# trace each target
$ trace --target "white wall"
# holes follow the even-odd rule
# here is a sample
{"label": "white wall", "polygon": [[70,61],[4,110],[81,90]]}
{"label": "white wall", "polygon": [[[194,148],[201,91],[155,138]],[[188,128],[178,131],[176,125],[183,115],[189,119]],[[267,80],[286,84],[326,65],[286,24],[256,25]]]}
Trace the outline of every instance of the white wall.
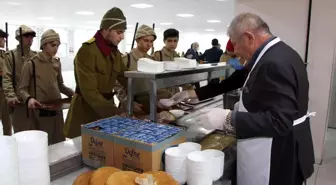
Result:
{"label": "white wall", "polygon": [[308,6],[308,0],[237,0],[236,9],[236,14],[242,13],[249,12],[255,13],[262,17],[269,25],[273,34],[279,37],[284,41],[295,49],[303,59],[305,55],[306,33],[307,26]]}
{"label": "white wall", "polygon": [[[311,125],[313,137],[316,162],[320,163],[323,155],[325,135],[326,128],[329,96],[334,48],[335,41],[336,25],[331,23],[329,19],[336,16],[332,11],[336,4],[335,0],[320,0],[313,3],[310,46],[308,58],[308,67],[307,67],[310,83],[310,99],[309,110],[317,112],[317,116],[311,119]],[[306,36],[309,0],[256,0],[252,1],[248,0],[237,0],[236,9],[236,13],[251,12],[258,14],[269,24],[272,32],[291,46],[304,58],[305,54]]]}
{"label": "white wall", "polygon": [[336,0],[320,0],[316,1],[313,1],[312,9],[311,30],[310,43],[308,61],[309,64],[307,68],[309,74],[310,86],[310,109],[317,112],[317,116],[312,119],[312,124],[316,156],[316,157],[320,163],[323,155],[325,135],[326,131],[327,123],[334,112],[328,112],[333,110],[331,105],[329,104],[331,96],[335,96],[335,92],[331,92],[332,74],[336,73],[333,67],[336,35],[335,37],[336,30],[336,26],[333,21],[333,19],[336,15],[335,9],[336,7]]}

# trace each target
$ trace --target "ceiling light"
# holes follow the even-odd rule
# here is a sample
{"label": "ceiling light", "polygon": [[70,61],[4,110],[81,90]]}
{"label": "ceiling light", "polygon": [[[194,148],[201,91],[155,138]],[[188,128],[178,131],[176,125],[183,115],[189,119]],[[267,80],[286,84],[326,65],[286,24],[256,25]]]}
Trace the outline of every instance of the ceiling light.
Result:
{"label": "ceiling light", "polygon": [[68,25],[62,24],[47,24],[46,26],[51,27],[55,27],[58,28],[56,27],[62,28],[60,27],[64,28],[62,27],[68,27]]}
{"label": "ceiling light", "polygon": [[168,22],[164,22],[160,23],[160,25],[172,25],[174,23]]}
{"label": "ceiling light", "polygon": [[131,7],[143,9],[145,8],[149,8],[153,7],[153,5],[147,4],[133,4],[129,6],[131,6]]}
{"label": "ceiling light", "polygon": [[7,2],[6,4],[14,6],[18,6],[23,5],[21,3],[17,2]]}
{"label": "ceiling light", "polygon": [[92,24],[100,24],[100,21],[87,21],[87,23]]}
{"label": "ceiling light", "polygon": [[177,16],[185,18],[193,17],[195,15],[189,14],[177,14]]}
{"label": "ceiling light", "polygon": [[95,13],[91,11],[78,11],[74,14],[83,15],[94,15]]}
{"label": "ceiling light", "polygon": [[222,21],[218,20],[207,20],[208,23],[220,23]]}
{"label": "ceiling light", "polygon": [[42,20],[53,20],[55,18],[51,17],[37,17],[37,19]]}
{"label": "ceiling light", "polygon": [[205,31],[212,32],[216,30],[213,29],[205,29]]}

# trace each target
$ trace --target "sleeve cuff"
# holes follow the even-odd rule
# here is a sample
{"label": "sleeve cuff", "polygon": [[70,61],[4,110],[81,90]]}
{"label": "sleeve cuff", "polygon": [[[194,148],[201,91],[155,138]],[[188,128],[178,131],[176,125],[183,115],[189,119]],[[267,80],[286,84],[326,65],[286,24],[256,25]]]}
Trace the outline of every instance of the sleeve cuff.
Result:
{"label": "sleeve cuff", "polygon": [[33,97],[29,96],[30,97],[26,98],[25,104],[28,104],[29,100]]}

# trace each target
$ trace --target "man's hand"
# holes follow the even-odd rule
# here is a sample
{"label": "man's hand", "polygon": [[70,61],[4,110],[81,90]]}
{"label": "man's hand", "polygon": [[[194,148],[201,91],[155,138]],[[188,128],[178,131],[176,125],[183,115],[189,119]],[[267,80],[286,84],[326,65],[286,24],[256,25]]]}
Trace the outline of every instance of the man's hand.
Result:
{"label": "man's hand", "polygon": [[182,103],[180,102],[185,101],[189,99],[194,99],[198,98],[196,93],[195,90],[186,90],[188,91],[183,91],[175,94],[171,99],[174,100],[175,104]]}
{"label": "man's hand", "polygon": [[142,107],[143,109],[143,105],[135,102],[134,101],[133,110],[135,113],[139,113],[143,112]]}
{"label": "man's hand", "polygon": [[40,102],[33,98],[31,98],[30,100],[29,98],[28,104],[28,108],[34,109],[37,108],[42,107],[42,104]]}
{"label": "man's hand", "polygon": [[210,130],[218,129],[223,130],[228,130],[233,131],[233,127],[232,127],[231,123],[227,123],[226,120],[227,116],[232,112],[228,109],[216,108],[212,108],[214,109],[210,109],[203,111],[205,114],[199,117],[197,120],[203,128]]}
{"label": "man's hand", "polygon": [[21,104],[23,102],[20,102],[16,97],[14,98],[7,99],[7,104],[12,107],[14,107],[18,104]]}

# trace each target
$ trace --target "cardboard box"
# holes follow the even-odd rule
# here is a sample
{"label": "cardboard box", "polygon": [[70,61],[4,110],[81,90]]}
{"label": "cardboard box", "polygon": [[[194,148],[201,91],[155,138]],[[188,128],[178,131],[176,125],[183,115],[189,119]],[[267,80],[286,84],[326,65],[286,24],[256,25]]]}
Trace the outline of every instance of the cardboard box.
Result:
{"label": "cardboard box", "polygon": [[127,170],[134,171],[140,173],[148,171],[157,171],[163,169],[163,163],[162,157],[166,148],[176,145],[180,143],[185,142],[186,138],[185,135],[185,131],[182,130],[176,134],[168,138],[161,142],[153,144],[147,144],[142,142],[136,141],[131,140],[111,134],[107,134],[99,131],[86,128],[82,126],[82,150],[83,160],[84,164],[97,168],[104,166],[112,166],[118,168],[122,170]]}
{"label": "cardboard box", "polygon": [[164,167],[162,158],[164,154],[164,150],[172,146],[177,145],[185,141],[186,139],[184,131],[182,131],[177,134],[159,143],[152,145],[140,142],[129,140],[119,137],[115,137],[114,144],[114,167],[118,168],[122,170],[134,171],[140,173],[151,171],[156,171],[163,170]]}
{"label": "cardboard box", "polygon": [[83,160],[84,164],[88,165],[92,167],[97,168],[104,166],[112,166],[114,165],[113,161],[114,155],[114,147],[113,136],[108,134],[93,130],[82,127],[82,152]]}

